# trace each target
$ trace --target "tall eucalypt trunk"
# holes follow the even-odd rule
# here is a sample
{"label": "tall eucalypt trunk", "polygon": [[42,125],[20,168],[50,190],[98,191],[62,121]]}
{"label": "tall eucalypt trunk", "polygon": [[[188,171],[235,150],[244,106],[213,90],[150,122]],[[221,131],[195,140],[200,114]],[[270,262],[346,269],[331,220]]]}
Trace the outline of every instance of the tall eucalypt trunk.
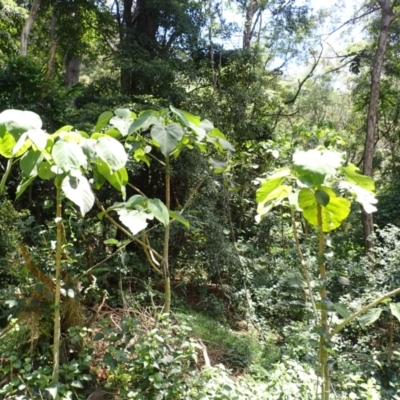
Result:
{"label": "tall eucalypt trunk", "polygon": [[[375,134],[377,123],[378,101],[379,103],[381,73],[386,49],[390,26],[394,20],[400,16],[400,12],[394,13],[393,8],[392,0],[376,0],[381,9],[381,21],[380,30],[377,48],[371,73],[371,82],[370,99],[367,118],[367,128],[364,151],[364,158],[363,171],[364,175],[373,177],[373,162],[375,146]],[[365,246],[367,252],[373,247],[373,243],[369,238],[373,231],[373,216],[363,211],[362,216],[363,227]]]}
{"label": "tall eucalypt trunk", "polygon": [[26,56],[28,51],[28,39],[35,20],[40,7],[41,1],[42,0],[34,0],[27,20],[26,21],[21,34],[21,54],[22,56]]}

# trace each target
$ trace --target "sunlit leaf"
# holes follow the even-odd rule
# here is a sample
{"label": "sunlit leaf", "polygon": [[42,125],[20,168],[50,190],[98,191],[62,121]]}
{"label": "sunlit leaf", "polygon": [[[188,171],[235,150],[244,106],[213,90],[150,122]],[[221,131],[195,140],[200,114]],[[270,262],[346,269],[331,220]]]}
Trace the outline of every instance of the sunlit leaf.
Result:
{"label": "sunlit leaf", "polygon": [[375,185],[374,181],[371,177],[363,175],[358,173],[359,168],[354,165],[355,164],[350,163],[347,167],[341,167],[340,170],[341,171],[345,174],[347,181],[356,185],[360,186],[360,187],[369,191],[374,191],[375,189]]}
{"label": "sunlit leaf", "polygon": [[292,187],[287,185],[281,185],[270,191],[263,201],[259,202],[257,209],[258,216],[256,217],[256,221],[259,222],[261,217],[269,212],[273,208],[281,204],[282,200],[287,199],[290,194],[292,190]]}
{"label": "sunlit leaf", "polygon": [[159,123],[152,126],[151,132],[151,136],[156,142],[160,147],[162,154],[166,157],[168,157],[176,147],[182,138],[184,133],[182,127],[175,123],[165,126]]}
{"label": "sunlit leaf", "polygon": [[132,120],[119,117],[120,116],[115,116],[108,122],[112,125],[119,130],[123,137],[127,136],[129,132],[129,128],[132,122]]}
{"label": "sunlit leaf", "polygon": [[76,177],[70,176],[66,176],[63,181],[61,186],[64,193],[66,197],[79,207],[79,208],[83,217],[88,211],[90,211],[93,206],[95,199],[89,183],[85,176]]}
{"label": "sunlit leaf", "polygon": [[114,111],[114,113],[115,115],[124,119],[132,119],[132,118],[135,114],[130,111],[129,109],[125,108],[119,108]]}
{"label": "sunlit leaf", "polygon": [[148,224],[147,219],[152,219],[152,215],[145,212],[145,211],[123,209],[121,210],[117,210],[118,215],[120,220],[131,232],[134,235],[146,228]]}
{"label": "sunlit leaf", "polygon": [[265,200],[271,192],[283,183],[284,178],[280,176],[276,177],[270,177],[266,179],[266,180],[262,182],[260,187],[256,192],[256,201],[259,203],[265,201]]}
{"label": "sunlit leaf", "polygon": [[[323,186],[323,190],[329,195],[330,199],[329,204],[325,207],[321,206],[322,228],[324,232],[328,232],[337,228],[341,225],[341,222],[350,214],[350,202],[346,199],[339,197],[329,188]],[[303,211],[304,216],[311,225],[318,226],[318,204],[313,191],[307,188],[302,188],[299,193],[299,205]]]}
{"label": "sunlit leaf", "polygon": [[59,167],[66,172],[73,170],[79,169],[81,167],[87,168],[87,159],[81,147],[77,143],[64,141],[65,140],[58,140],[54,145],[52,149],[52,155],[55,163]]}
{"label": "sunlit leaf", "polygon": [[26,132],[31,129],[42,129],[42,122],[40,117],[36,113],[29,111],[16,110],[10,109],[11,110],[6,110],[0,113],[0,126],[3,125],[5,126],[7,131],[11,133],[17,137],[24,132]]}
{"label": "sunlit leaf", "polygon": [[112,171],[118,170],[124,167],[127,161],[128,157],[124,148],[122,144],[118,141],[111,137],[105,136],[98,139],[95,145],[95,149],[98,157],[99,157],[105,162],[109,165]]}
{"label": "sunlit leaf", "polygon": [[335,175],[338,168],[343,164],[343,157],[342,153],[330,150],[310,150],[306,151],[296,151],[293,156],[294,168],[298,174],[301,181],[311,186],[315,186],[323,184],[325,177]]}
{"label": "sunlit leaf", "polygon": [[373,205],[378,203],[378,201],[373,193],[361,187],[356,184],[345,181],[341,181],[339,184],[339,189],[345,190],[349,192],[354,196],[356,201],[361,204],[367,214],[368,213],[376,212],[377,208]]}
{"label": "sunlit leaf", "polygon": [[2,130],[0,125],[0,155],[7,158],[12,158],[14,155],[13,150],[16,144],[15,138],[14,137],[10,132],[6,131],[4,126]]}
{"label": "sunlit leaf", "polygon": [[41,129],[32,129],[28,131],[27,130],[27,134],[32,143],[36,146],[38,150],[42,151],[46,148],[47,142],[49,136],[46,132]]}

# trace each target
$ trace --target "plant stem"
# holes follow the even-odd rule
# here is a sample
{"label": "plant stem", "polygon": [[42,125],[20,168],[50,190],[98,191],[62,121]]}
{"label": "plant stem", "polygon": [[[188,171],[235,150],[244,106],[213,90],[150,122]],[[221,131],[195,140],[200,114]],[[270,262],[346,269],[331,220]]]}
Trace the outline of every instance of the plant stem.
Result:
{"label": "plant stem", "polygon": [[[165,229],[164,233],[163,254],[163,258],[162,265],[163,269],[164,287],[165,292],[164,295],[164,307],[163,311],[168,314],[170,313],[171,299],[171,286],[170,282],[169,259],[169,245],[170,227],[169,222]],[[165,204],[169,212],[170,210],[170,161],[167,155],[165,165]]]}
{"label": "plant stem", "polygon": [[59,381],[60,344],[61,330],[60,305],[61,282],[62,254],[62,230],[62,215],[61,192],[61,184],[56,181],[56,219],[57,223],[56,234],[56,252],[55,275],[55,285],[54,305],[55,309],[54,320],[54,331],[53,354],[53,362],[52,385],[56,386]]}
{"label": "plant stem", "polygon": [[11,157],[7,162],[7,166],[0,183],[0,196],[4,195],[5,193],[5,185],[9,175],[11,171],[11,168],[13,163],[13,159]]}
{"label": "plant stem", "polygon": [[379,298],[375,300],[351,315],[343,321],[333,329],[329,336],[331,338],[335,335],[339,333],[339,332],[356,318],[364,313],[370,309],[378,305],[383,301],[388,298],[392,297],[400,293],[400,288],[398,288],[394,290],[385,294]]}
{"label": "plant stem", "polygon": [[292,229],[295,241],[297,251],[299,256],[301,268],[303,274],[306,281],[309,294],[309,297],[311,302],[316,324],[319,324],[319,317],[318,312],[316,306],[315,299],[312,290],[311,281],[309,273],[307,267],[301,248],[298,236],[294,212],[293,208],[291,208],[291,215]]}
{"label": "plant stem", "polygon": [[328,319],[326,300],[326,267],[324,259],[325,245],[325,239],[323,231],[322,212],[322,208],[320,204],[317,205],[317,218],[319,229],[319,246],[318,253],[321,285],[320,289],[321,305],[321,326],[322,332],[320,336],[319,353],[321,380],[321,400],[329,400],[330,383],[328,361],[328,353],[325,347],[329,344],[326,341],[325,336],[329,334]]}

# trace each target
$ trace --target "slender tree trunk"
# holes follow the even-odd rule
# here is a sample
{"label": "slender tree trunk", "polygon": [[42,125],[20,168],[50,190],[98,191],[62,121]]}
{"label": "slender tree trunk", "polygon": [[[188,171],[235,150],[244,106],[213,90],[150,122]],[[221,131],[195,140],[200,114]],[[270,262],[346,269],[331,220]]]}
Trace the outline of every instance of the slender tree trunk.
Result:
{"label": "slender tree trunk", "polygon": [[54,63],[56,52],[57,45],[56,30],[56,18],[53,10],[52,14],[50,30],[50,46],[49,59],[47,65],[45,77],[48,79],[52,77],[54,70]]}
{"label": "slender tree trunk", "polygon": [[74,54],[67,53],[66,58],[66,74],[65,81],[66,87],[70,87],[78,83],[79,82],[80,70],[80,58],[73,55]]}
{"label": "slender tree trunk", "polygon": [[[364,151],[364,159],[363,174],[369,176],[373,176],[373,161],[375,148],[375,133],[377,122],[377,118],[378,104],[380,92],[380,80],[383,62],[386,49],[389,32],[389,28],[391,24],[400,14],[398,13],[394,14],[391,0],[376,0],[379,4],[381,8],[381,22],[380,31],[377,48],[373,65],[371,72],[371,84],[370,99],[367,120],[367,128]],[[367,252],[373,247],[373,243],[367,239],[373,232],[373,218],[372,213],[368,214],[363,211],[362,218],[364,235],[365,247]]]}
{"label": "slender tree trunk", "polygon": [[41,4],[41,0],[34,0],[30,12],[28,19],[27,19],[22,31],[21,36],[21,53],[22,57],[27,55],[28,45],[28,39],[30,32],[32,28]]}
{"label": "slender tree trunk", "polygon": [[249,0],[249,2],[246,6],[245,27],[244,26],[243,39],[243,50],[248,50],[250,47],[250,45],[252,37],[252,25],[254,16],[257,10],[258,1],[256,0]]}
{"label": "slender tree trunk", "polygon": [[[133,0],[124,0],[123,2],[122,19],[120,13],[120,9],[118,6],[117,10],[120,20],[119,28],[120,44],[122,55],[122,64],[130,64],[129,55],[130,50],[131,46],[131,40],[133,40],[133,15],[132,10],[133,4]],[[128,96],[131,92],[132,80],[132,74],[130,66],[125,67],[124,65],[121,68],[120,85],[121,83],[121,93]]]}

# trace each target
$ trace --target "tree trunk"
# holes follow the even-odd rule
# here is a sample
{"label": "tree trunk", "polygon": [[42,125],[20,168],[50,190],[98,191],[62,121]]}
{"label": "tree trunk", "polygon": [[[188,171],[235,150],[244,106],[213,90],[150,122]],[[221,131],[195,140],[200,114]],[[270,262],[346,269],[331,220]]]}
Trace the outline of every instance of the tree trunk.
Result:
{"label": "tree trunk", "polygon": [[67,53],[66,58],[66,72],[65,83],[68,88],[78,83],[79,82],[80,70],[80,58],[73,55],[69,53]]}
{"label": "tree trunk", "polygon": [[257,10],[258,1],[256,0],[250,0],[246,7],[245,25],[243,35],[243,50],[247,50],[251,47],[250,46],[252,35],[252,25],[254,16]]}
{"label": "tree trunk", "polygon": [[34,0],[30,12],[28,19],[27,19],[22,31],[21,36],[21,53],[22,57],[27,55],[28,43],[28,39],[30,32],[32,28],[38,12],[39,8],[40,8],[41,0]]}
{"label": "tree trunk", "polygon": [[[120,18],[120,25],[119,23],[120,34],[119,32],[121,50],[122,54],[123,64],[129,64],[128,57],[130,51],[132,36],[132,28],[133,18],[132,14],[133,0],[124,0],[123,5],[122,18]],[[125,95],[129,95],[131,90],[131,81],[132,77],[131,68],[122,66],[121,69],[120,83],[121,85],[121,93]],[[119,13],[119,6],[118,8],[118,15]]]}
{"label": "tree trunk", "polygon": [[54,70],[54,63],[56,52],[57,45],[56,30],[56,18],[53,10],[52,14],[50,32],[50,46],[49,59],[47,65],[45,77],[48,79],[52,77]]}
{"label": "tree trunk", "polygon": [[[377,48],[373,65],[371,72],[371,82],[370,99],[367,120],[367,128],[364,151],[364,158],[363,173],[368,176],[373,176],[373,161],[375,146],[375,133],[377,122],[377,118],[378,104],[380,92],[380,80],[383,62],[386,49],[390,25],[399,15],[399,13],[394,14],[391,0],[377,0],[381,8],[381,22],[380,31]],[[362,217],[364,236],[365,246],[367,253],[373,246],[373,242],[368,240],[369,236],[373,233],[373,218],[372,214],[368,214],[363,211]]]}

